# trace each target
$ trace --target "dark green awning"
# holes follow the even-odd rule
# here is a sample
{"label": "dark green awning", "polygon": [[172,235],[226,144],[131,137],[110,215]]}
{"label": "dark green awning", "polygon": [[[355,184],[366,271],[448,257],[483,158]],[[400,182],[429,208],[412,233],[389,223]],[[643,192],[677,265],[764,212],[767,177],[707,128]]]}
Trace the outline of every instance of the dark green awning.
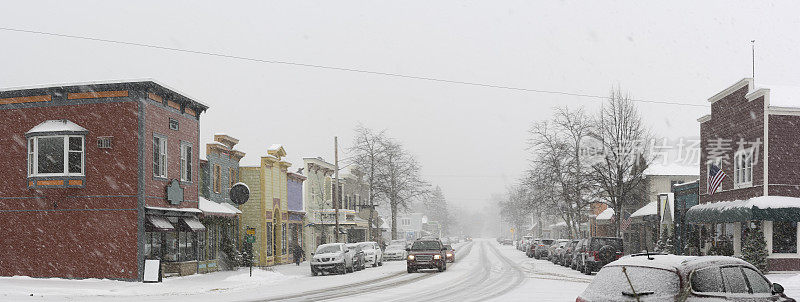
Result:
{"label": "dark green awning", "polygon": [[782,221],[800,221],[800,198],[777,196],[761,196],[747,200],[727,201],[702,204],[691,207],[686,214],[686,222],[695,224],[706,223],[722,223],[739,222],[753,220]]}

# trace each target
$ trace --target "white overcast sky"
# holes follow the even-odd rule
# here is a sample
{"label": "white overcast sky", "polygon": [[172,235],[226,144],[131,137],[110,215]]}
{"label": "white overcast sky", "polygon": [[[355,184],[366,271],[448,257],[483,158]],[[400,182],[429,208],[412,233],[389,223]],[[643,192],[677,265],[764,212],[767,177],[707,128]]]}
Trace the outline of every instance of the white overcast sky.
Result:
{"label": "white overcast sky", "polygon": [[[787,85],[800,83],[799,41],[800,17],[798,4],[727,1],[650,2],[638,1],[273,1],[201,3],[197,1],[23,1],[2,4],[0,27],[39,31],[149,44],[263,59],[295,62],[535,89],[604,95],[617,84],[636,98],[697,104],[751,73],[751,40],[756,39],[756,82]],[[526,132],[531,122],[548,118],[553,106],[598,108],[596,99],[504,90],[293,66],[260,63],[186,53],[0,30],[0,88],[122,79],[153,78],[212,106],[201,120],[201,142],[209,142],[214,133],[223,132],[241,139],[239,147],[251,162],[271,144],[283,143],[295,168],[302,165],[301,157],[333,158],[333,135],[346,147],[357,124],[387,131],[420,159],[426,180],[442,187],[450,202],[468,208],[481,208],[492,193],[503,192],[527,166]],[[656,134],[673,138],[699,135],[697,118],[708,109],[684,106],[640,104],[641,113]]]}

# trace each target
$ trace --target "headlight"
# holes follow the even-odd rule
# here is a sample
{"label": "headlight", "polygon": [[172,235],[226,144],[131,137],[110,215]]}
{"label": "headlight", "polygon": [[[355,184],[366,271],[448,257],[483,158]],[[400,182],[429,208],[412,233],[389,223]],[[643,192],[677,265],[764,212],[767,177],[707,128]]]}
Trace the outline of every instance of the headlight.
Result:
{"label": "headlight", "polygon": [[437,255],[439,254],[435,255],[434,255],[433,259],[437,259],[437,260],[441,258],[441,255]]}
{"label": "headlight", "polygon": [[408,260],[414,260],[415,258],[415,256],[413,255],[408,255]]}
{"label": "headlight", "polygon": [[449,257],[453,256],[453,254],[451,253],[447,253],[448,258]]}

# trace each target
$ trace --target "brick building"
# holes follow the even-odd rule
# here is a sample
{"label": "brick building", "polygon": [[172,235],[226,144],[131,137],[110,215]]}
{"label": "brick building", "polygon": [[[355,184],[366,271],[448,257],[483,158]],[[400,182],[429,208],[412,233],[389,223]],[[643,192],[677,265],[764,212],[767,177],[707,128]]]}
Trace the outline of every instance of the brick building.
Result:
{"label": "brick building", "polygon": [[[758,223],[762,226],[767,245],[769,270],[800,270],[800,256],[798,244],[800,213],[800,152],[798,147],[800,129],[800,89],[789,87],[767,86],[757,87],[752,78],[745,78],[710,98],[711,114],[701,117],[701,175],[699,185],[699,204],[687,211],[687,222],[701,225],[704,234],[721,241],[728,239],[733,242],[733,255],[741,254],[742,239],[747,232]],[[709,170],[713,165],[720,168],[727,176],[715,192],[709,192]],[[707,252],[711,247],[707,241],[700,249]]]}
{"label": "brick building", "polygon": [[39,277],[142,279],[144,258],[161,258],[164,263],[164,271],[190,271],[195,258],[194,236],[205,228],[198,221],[197,149],[199,130],[199,115],[209,107],[176,91],[152,81],[139,81],[30,88],[0,91],[0,142],[5,147],[0,163],[5,172],[0,184],[0,276],[23,275]]}

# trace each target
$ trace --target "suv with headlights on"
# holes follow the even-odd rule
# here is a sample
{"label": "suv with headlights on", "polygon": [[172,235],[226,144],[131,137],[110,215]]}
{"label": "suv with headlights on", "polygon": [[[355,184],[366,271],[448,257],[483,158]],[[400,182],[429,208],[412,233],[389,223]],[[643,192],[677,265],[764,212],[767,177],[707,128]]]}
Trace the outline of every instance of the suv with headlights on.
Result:
{"label": "suv with headlights on", "polygon": [[407,258],[407,269],[408,273],[413,273],[420,269],[436,269],[440,272],[445,271],[447,262],[446,252],[446,248],[438,238],[420,238],[413,242],[407,250],[408,254]]}

